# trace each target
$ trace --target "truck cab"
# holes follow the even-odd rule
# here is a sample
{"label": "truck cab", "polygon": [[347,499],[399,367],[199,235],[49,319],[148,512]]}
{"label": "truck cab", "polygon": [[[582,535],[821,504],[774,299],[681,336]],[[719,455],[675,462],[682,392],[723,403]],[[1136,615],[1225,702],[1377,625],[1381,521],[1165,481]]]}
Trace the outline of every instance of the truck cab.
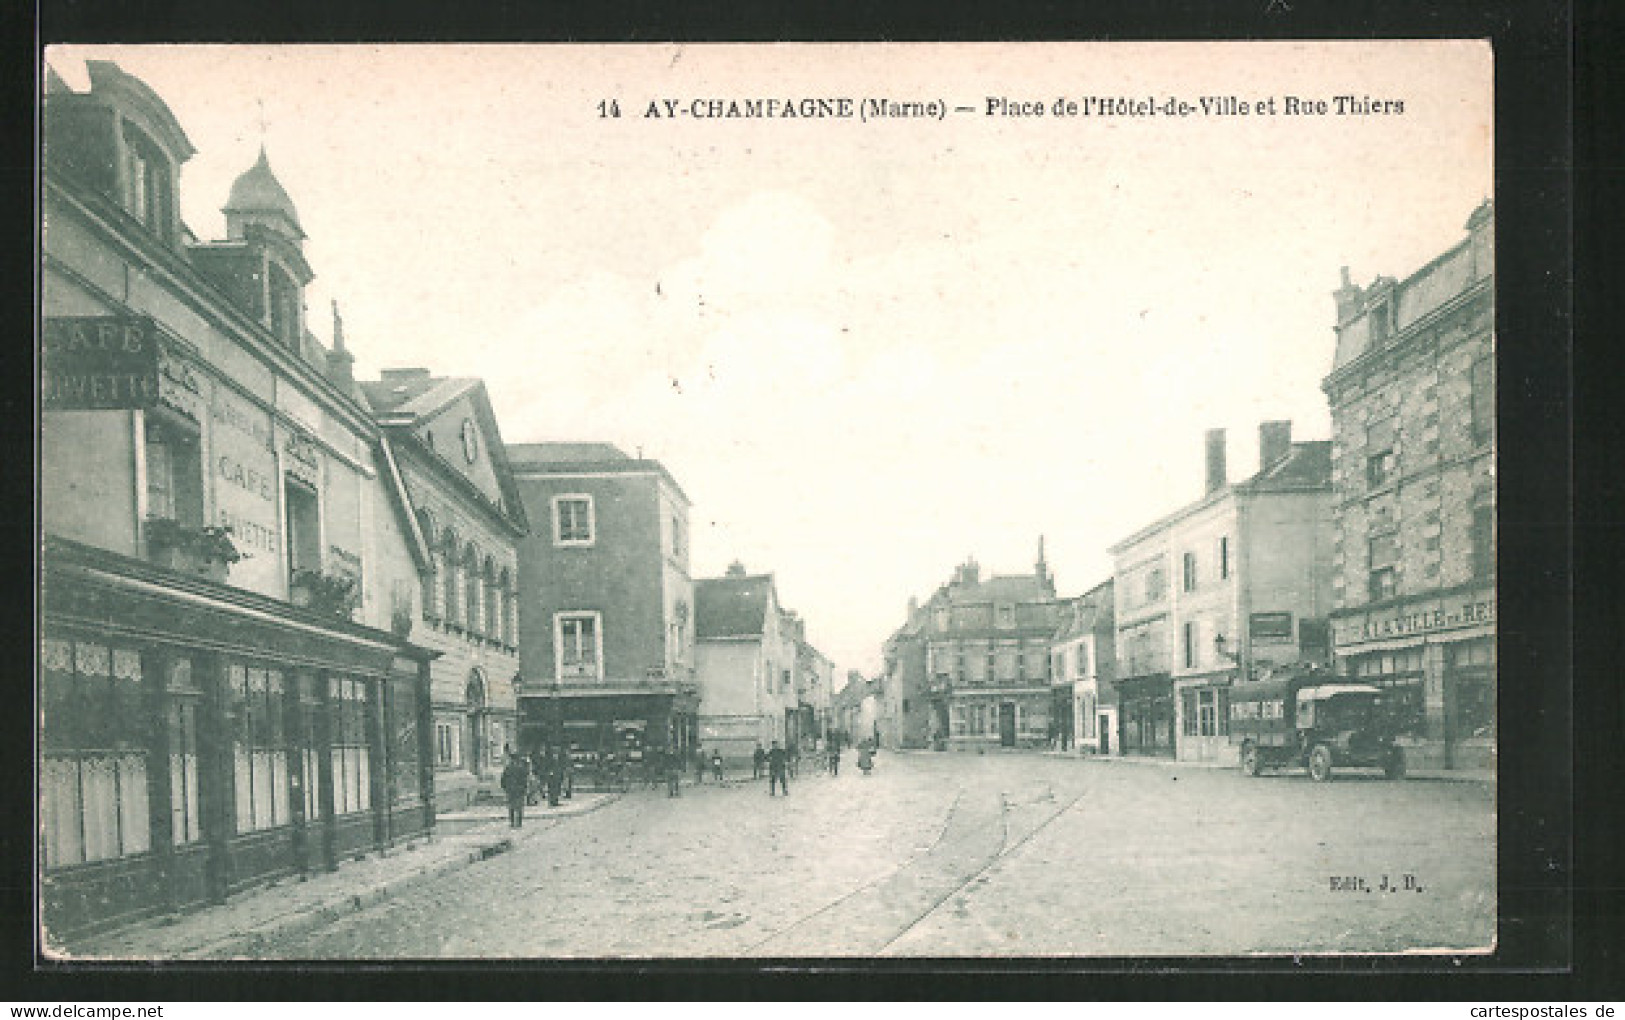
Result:
{"label": "truck cab", "polygon": [[1232,688],[1230,698],[1230,742],[1240,744],[1240,763],[1245,774],[1256,777],[1264,768],[1304,768],[1315,782],[1327,782],[1338,768],[1380,768],[1392,780],[1405,775],[1404,750],[1396,744],[1391,715],[1382,709],[1383,690],[1378,687],[1347,681],[1319,670],[1282,678],[1240,682]]}

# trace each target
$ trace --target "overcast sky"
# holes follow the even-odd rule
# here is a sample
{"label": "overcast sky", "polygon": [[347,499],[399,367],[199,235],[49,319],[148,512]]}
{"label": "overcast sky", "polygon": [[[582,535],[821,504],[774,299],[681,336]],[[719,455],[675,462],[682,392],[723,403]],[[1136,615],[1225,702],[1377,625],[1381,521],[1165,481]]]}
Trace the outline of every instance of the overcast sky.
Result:
{"label": "overcast sky", "polygon": [[[339,300],[359,377],[402,365],[485,379],[507,441],[603,440],[663,461],[693,500],[693,574],[717,576],[733,560],[776,575],[781,601],[807,618],[810,638],[844,669],[872,671],[910,596],[925,597],[971,554],[988,574],[1031,571],[1040,533],[1062,594],[1077,594],[1111,575],[1108,545],[1202,494],[1204,429],[1227,428],[1232,480],[1256,470],[1258,422],[1291,418],[1296,440],[1330,436],[1321,381],[1332,362],[1332,291],[1345,264],[1362,285],[1378,274],[1403,277],[1461,238],[1468,213],[1491,192],[1491,63],[1485,43],[1345,43],[620,47],[102,47],[53,50],[48,63],[82,89],[85,57],[113,59],[164,97],[199,151],[182,172],[182,213],[200,239],[224,236],[220,205],[263,143],[304,224],[316,279],[306,293],[312,332],[330,340],[329,299]],[[882,96],[976,107],[941,121],[647,119],[651,100]],[[1053,117],[1057,97],[1118,96],[1195,101],[1204,94],[1276,99],[1274,116]],[[1286,115],[1285,98],[1328,99],[1341,93],[1404,102],[1403,115]],[[1043,117],[986,116],[988,97],[1043,102]],[[612,98],[622,116],[600,118],[597,103]]]}

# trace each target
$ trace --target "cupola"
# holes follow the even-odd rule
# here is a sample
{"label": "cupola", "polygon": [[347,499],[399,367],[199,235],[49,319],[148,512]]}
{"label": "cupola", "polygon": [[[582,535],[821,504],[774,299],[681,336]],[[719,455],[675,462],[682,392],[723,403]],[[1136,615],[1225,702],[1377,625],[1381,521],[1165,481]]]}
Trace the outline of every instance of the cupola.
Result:
{"label": "cupola", "polygon": [[235,180],[223,211],[226,216],[228,240],[244,240],[255,225],[261,225],[297,244],[305,238],[294,204],[270,167],[266,151],[262,145],[256,162]]}

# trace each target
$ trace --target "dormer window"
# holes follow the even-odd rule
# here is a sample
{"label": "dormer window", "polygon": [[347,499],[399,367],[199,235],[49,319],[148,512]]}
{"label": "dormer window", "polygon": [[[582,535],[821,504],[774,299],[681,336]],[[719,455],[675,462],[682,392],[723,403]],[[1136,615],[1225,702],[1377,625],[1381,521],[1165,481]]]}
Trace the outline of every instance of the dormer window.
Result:
{"label": "dormer window", "polygon": [[127,206],[131,214],[162,240],[168,241],[172,235],[173,207],[173,179],[168,160],[154,142],[136,128],[126,125],[124,131],[126,158],[126,184]]}
{"label": "dormer window", "polygon": [[269,294],[270,326],[274,335],[293,349],[298,350],[300,336],[299,315],[299,293],[292,279],[282,267],[273,263],[269,268]]}

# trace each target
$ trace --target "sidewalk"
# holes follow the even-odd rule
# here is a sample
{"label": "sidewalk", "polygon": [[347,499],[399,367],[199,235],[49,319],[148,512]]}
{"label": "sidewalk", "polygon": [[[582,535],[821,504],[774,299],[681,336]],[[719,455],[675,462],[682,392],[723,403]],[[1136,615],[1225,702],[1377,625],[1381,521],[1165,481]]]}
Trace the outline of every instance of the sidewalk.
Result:
{"label": "sidewalk", "polygon": [[[1086,762],[1205,769],[1226,769],[1239,772],[1238,765],[1207,761],[1178,761],[1168,757],[1128,755],[1077,755],[1070,752],[1054,751],[1042,751],[1043,756]],[[1433,770],[1411,769],[1407,771],[1406,779],[1413,780],[1459,782],[1496,783],[1496,771],[1479,769]]]}
{"label": "sidewalk", "polygon": [[504,805],[483,805],[438,816],[436,832],[387,849],[371,851],[362,860],[344,860],[336,871],[283,879],[233,896],[225,903],[58,943],[47,939],[48,952],[66,958],[128,960],[253,957],[264,941],[305,932],[387,899],[403,887],[511,850],[519,841],[560,824],[565,818],[588,813],[617,800],[618,793],[582,793],[556,808],[528,807],[524,828],[510,829]]}

